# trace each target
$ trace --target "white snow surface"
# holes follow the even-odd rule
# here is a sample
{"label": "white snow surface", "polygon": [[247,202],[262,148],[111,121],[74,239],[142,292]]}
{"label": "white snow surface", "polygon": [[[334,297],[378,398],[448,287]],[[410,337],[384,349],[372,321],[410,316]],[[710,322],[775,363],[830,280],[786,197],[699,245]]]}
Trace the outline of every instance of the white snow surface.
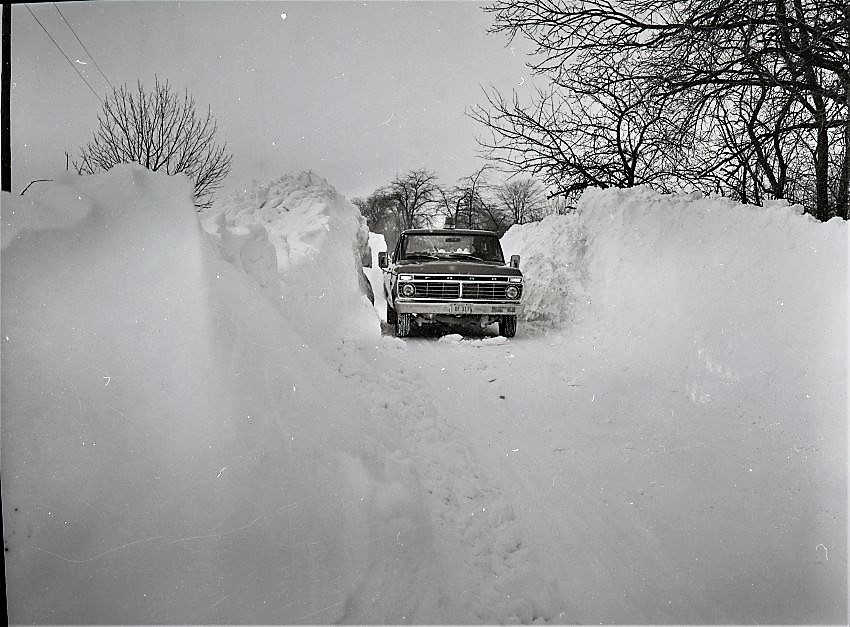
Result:
{"label": "white snow surface", "polygon": [[[354,384],[310,347],[321,337],[301,335],[291,320],[269,302],[268,292],[246,262],[246,249],[262,237],[247,238],[241,250],[230,241],[226,256],[243,255],[240,268],[224,261],[225,245],[204,235],[194,211],[188,182],[124,165],[102,175],[64,180],[25,197],[2,196],[5,245],[3,251],[2,455],[4,528],[10,620],[17,623],[326,623],[345,619],[403,621],[393,607],[376,606],[375,615],[358,608],[362,596],[379,588],[401,605],[430,560],[429,525],[408,463],[397,458],[395,436],[370,418],[370,409]],[[328,191],[322,183],[305,181],[304,202],[324,218],[331,211],[316,200]],[[309,243],[322,251],[323,239],[334,238],[332,215]],[[302,306],[328,319],[342,314],[322,310],[309,291]],[[351,267],[336,282],[343,294],[353,295]],[[299,281],[294,268],[280,282]],[[405,605],[414,613],[419,601]],[[344,247],[351,261],[351,240]]]}
{"label": "white snow surface", "polygon": [[[320,342],[339,335],[354,337],[363,334],[378,334],[378,322],[368,303],[361,298],[358,277],[362,257],[368,248],[369,232],[365,220],[356,208],[324,179],[310,170],[296,174],[289,174],[267,183],[254,183],[243,192],[219,201],[203,219],[206,230],[217,236],[227,259],[235,261],[262,285],[279,282],[280,294],[274,286],[270,296],[278,296],[288,318],[296,320],[300,328],[310,337]],[[246,260],[246,247],[242,241],[247,237],[266,252],[252,255]],[[252,264],[251,257],[262,257],[262,264]],[[236,246],[240,254],[229,251]],[[278,281],[270,280],[275,275]]]}
{"label": "white snow surface", "polygon": [[[522,255],[527,292],[526,329],[550,329],[538,340],[549,347],[523,365],[542,377],[538,390],[563,407],[563,421],[542,420],[554,452],[573,459],[559,465],[547,456],[533,460],[540,478],[576,483],[563,507],[533,497],[529,505],[569,514],[555,525],[568,538],[561,554],[546,553],[579,622],[847,623],[847,350],[848,224],[838,219],[822,224],[779,202],[760,208],[694,194],[663,195],[641,187],[631,190],[587,190],[575,215],[549,217],[539,223],[512,227],[503,238],[504,253]],[[543,404],[527,389],[523,410],[532,412]],[[584,566],[576,571],[559,558],[567,554]]]}
{"label": "white snow surface", "polygon": [[[221,203],[198,220],[188,181],[125,165],[93,177],[69,177],[19,197],[3,193],[2,442],[3,506],[10,621],[18,623],[623,623],[847,623],[847,224],[837,220],[822,225],[781,204],[759,209],[692,195],[660,195],[645,189],[587,191],[576,214],[514,227],[502,238],[505,254],[522,254],[526,307],[515,338],[420,330],[405,341],[391,336],[376,258],[384,238],[366,233],[355,209],[315,173],[288,175]],[[367,241],[375,261],[366,271],[376,296],[372,310],[357,283]]]}

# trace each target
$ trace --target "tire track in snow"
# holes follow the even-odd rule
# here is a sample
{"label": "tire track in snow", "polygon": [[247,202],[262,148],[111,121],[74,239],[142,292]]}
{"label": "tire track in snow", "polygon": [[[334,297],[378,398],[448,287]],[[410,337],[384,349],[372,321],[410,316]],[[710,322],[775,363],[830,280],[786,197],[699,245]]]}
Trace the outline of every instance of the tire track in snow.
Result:
{"label": "tire track in snow", "polygon": [[[470,419],[458,425],[469,433],[492,433],[491,440],[475,440],[476,449],[500,485],[511,487],[521,522],[546,551],[540,555],[545,572],[554,575],[570,606],[570,620],[577,623],[595,622],[630,623],[657,622],[675,624],[698,617],[698,622],[725,622],[715,603],[702,599],[694,589],[694,580],[670,554],[670,547],[653,530],[653,515],[617,502],[617,491],[600,493],[612,481],[616,487],[626,468],[610,469],[600,457],[617,451],[609,439],[620,430],[605,417],[616,416],[626,408],[640,406],[621,391],[624,386],[611,383],[600,387],[595,375],[587,375],[592,388],[581,392],[562,381],[576,381],[575,373],[599,367],[585,355],[573,363],[562,353],[549,353],[539,341],[514,342],[507,359],[480,359],[478,376],[463,379],[464,396],[455,400],[457,416],[469,415]],[[456,380],[465,364],[453,361],[449,377]],[[473,406],[483,418],[472,417]],[[601,400],[594,394],[605,389]],[[499,390],[491,389],[498,380]]]}
{"label": "tire track in snow", "polygon": [[[469,615],[447,617],[454,622],[523,623],[565,620],[555,585],[541,574],[540,563],[524,536],[511,504],[481,471],[471,452],[472,448],[460,432],[442,416],[429,394],[441,393],[432,378],[441,372],[431,361],[445,358],[445,350],[432,358],[428,346],[384,337],[379,346],[347,346],[339,354],[343,368],[360,381],[376,407],[394,421],[409,444],[408,452],[417,469],[434,526],[434,538],[444,577],[442,595],[445,603]],[[375,368],[351,363],[370,354]]]}

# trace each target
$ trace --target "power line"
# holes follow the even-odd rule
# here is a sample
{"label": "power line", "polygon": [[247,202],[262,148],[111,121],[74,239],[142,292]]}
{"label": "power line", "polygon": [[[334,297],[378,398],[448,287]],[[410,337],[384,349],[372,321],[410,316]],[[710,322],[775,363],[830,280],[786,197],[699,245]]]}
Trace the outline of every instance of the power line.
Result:
{"label": "power line", "polygon": [[54,6],[61,17],[73,34],[88,56],[93,62],[100,74],[114,91],[114,87],[99,65],[94,57],[86,47],[81,40],[74,29],[65,17],[57,5],[53,3]]}
{"label": "power line", "polygon": [[83,75],[75,65],[41,22],[32,11],[29,5],[25,5],[27,9],[33,18],[47,35],[51,41],[56,47],[81,79],[100,102],[103,103],[102,99],[92,87]]}

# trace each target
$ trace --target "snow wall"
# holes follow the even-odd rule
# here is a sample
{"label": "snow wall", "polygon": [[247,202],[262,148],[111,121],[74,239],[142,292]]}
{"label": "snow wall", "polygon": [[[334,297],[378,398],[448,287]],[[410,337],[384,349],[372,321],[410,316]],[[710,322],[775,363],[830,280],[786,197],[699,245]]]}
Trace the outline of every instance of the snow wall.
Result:
{"label": "snow wall", "polygon": [[[530,332],[545,330],[563,349],[600,358],[614,376],[620,371],[668,381],[672,392],[684,394],[692,403],[691,415],[655,416],[655,428],[675,432],[686,427],[705,446],[723,445],[722,433],[749,442],[751,425],[741,418],[749,412],[777,440],[806,443],[807,449],[788,448],[788,464],[800,450],[812,452],[808,470],[820,479],[808,489],[823,511],[803,513],[812,525],[830,528],[822,516],[843,516],[847,505],[848,323],[848,223],[836,218],[823,224],[780,202],[763,207],[741,205],[722,198],[706,198],[696,194],[662,195],[645,188],[625,190],[587,190],[580,200],[577,214],[548,217],[540,222],[512,227],[501,240],[506,255],[520,254],[526,283],[524,326]],[[846,560],[846,537],[833,538],[836,560]],[[822,590],[833,590],[837,582],[822,581]],[[702,416],[710,416],[711,424],[699,425]],[[778,476],[775,490],[786,489]]]}
{"label": "snow wall", "polygon": [[[401,599],[428,564],[430,545],[427,517],[419,505],[417,481],[407,463],[396,461],[392,428],[374,423],[348,378],[327,364],[285,312],[303,304],[300,320],[314,313],[324,325],[360,310],[360,334],[377,333],[378,321],[358,289],[352,250],[359,224],[326,183],[309,174],[277,181],[291,214],[304,220],[299,237],[286,238],[275,218],[239,226],[240,216],[212,218],[214,237],[201,230],[187,179],[154,174],[135,166],[120,166],[105,174],[61,179],[21,197],[3,193],[2,444],[3,508],[9,619],[14,623],[320,623],[403,619],[381,606],[381,598]],[[323,292],[306,278],[313,271],[336,289]],[[308,292],[302,300],[285,301],[298,288]]]}
{"label": "snow wall", "polygon": [[[221,200],[203,220],[206,230],[217,235],[223,246],[224,256],[239,263],[238,257],[245,257],[244,238],[252,240],[257,248],[270,243],[276,257],[276,267],[270,269],[271,254],[267,255],[260,276],[272,275],[280,279],[280,294],[274,292],[288,317],[292,318],[307,336],[318,340],[381,332],[379,322],[368,302],[360,297],[368,283],[360,269],[370,261],[368,227],[357,209],[324,179],[312,172],[306,171],[296,175],[286,175],[267,183],[254,183],[240,194]],[[242,265],[252,274],[257,266],[249,260],[260,255],[249,253]],[[234,254],[233,247],[243,252]]]}
{"label": "snow wall", "polygon": [[588,190],[581,199],[576,214],[548,217],[540,222],[512,227],[501,240],[506,255],[521,254],[526,286],[524,319],[543,328],[570,329],[592,335],[600,350],[608,348],[664,359],[678,366],[696,365],[728,379],[771,376],[780,372],[790,380],[821,375],[833,383],[846,372],[847,336],[848,224],[838,218],[823,224],[778,201],[766,207],[741,205],[722,198],[707,198],[697,194],[659,194],[645,187],[627,190]]}

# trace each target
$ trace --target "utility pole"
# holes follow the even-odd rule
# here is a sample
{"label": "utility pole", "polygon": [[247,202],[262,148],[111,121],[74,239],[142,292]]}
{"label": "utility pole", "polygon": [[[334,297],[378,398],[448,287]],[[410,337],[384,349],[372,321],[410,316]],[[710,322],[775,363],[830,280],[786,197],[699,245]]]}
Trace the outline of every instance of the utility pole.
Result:
{"label": "utility pole", "polygon": [[0,127],[2,127],[2,151],[0,151],[0,175],[1,180],[0,191],[11,192],[12,183],[11,176],[11,109],[10,105],[11,95],[11,25],[12,15],[10,2],[3,2],[2,7],[2,71],[0,75],[0,84],[2,84],[2,106],[0,106]]}

